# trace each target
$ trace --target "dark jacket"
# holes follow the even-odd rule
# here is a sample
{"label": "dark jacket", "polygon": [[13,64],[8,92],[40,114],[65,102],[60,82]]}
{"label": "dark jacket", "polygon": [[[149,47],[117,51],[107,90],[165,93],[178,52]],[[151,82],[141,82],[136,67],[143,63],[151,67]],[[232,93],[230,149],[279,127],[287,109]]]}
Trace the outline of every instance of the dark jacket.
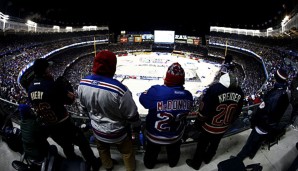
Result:
{"label": "dark jacket", "polygon": [[251,125],[253,128],[256,126],[263,131],[265,131],[269,133],[276,131],[277,128],[278,130],[278,125],[289,104],[289,98],[286,89],[287,89],[287,85],[285,84],[277,83],[273,86],[275,87],[269,91],[265,95],[263,99],[263,101],[259,106],[255,114],[252,116],[251,121]]}
{"label": "dark jacket", "polygon": [[65,106],[67,104],[69,104],[74,101],[72,101],[68,98],[67,94],[69,91],[62,81],[58,79],[55,82],[52,78],[42,77],[36,77],[32,82],[29,87],[28,90],[28,94],[29,100],[37,113],[39,121],[46,125],[52,125],[64,120],[69,117],[69,115]]}
{"label": "dark jacket", "polygon": [[292,80],[290,88],[291,92],[291,102],[293,106],[298,106],[298,74],[296,77],[295,76],[293,80]]}
{"label": "dark jacket", "polygon": [[38,123],[36,119],[36,115],[33,112],[28,105],[19,104],[19,108],[21,119],[20,127],[21,129],[22,142],[24,150],[28,158],[41,161],[47,155],[49,144],[47,140],[47,134],[42,126]]}
{"label": "dark jacket", "polygon": [[43,160],[46,155],[47,155],[49,144],[47,141],[47,136],[39,124],[36,120],[36,118],[28,118],[21,121],[21,126],[22,139],[24,151],[29,158],[37,160]]}

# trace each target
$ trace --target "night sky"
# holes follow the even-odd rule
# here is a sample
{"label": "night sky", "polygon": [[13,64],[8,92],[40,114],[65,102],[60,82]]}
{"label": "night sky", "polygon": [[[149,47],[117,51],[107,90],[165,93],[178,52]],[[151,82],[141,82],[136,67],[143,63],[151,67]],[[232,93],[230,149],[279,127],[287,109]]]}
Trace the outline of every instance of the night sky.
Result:
{"label": "night sky", "polygon": [[44,24],[64,26],[101,25],[108,25],[111,30],[150,31],[157,29],[164,29],[175,30],[179,33],[184,34],[184,33],[197,34],[208,32],[210,25],[214,25],[230,27],[236,27],[252,29],[261,29],[270,27],[278,24],[285,14],[291,12],[298,0],[259,0],[239,1],[229,0],[221,1],[208,0],[207,2],[195,1],[158,1],[154,0],[150,1],[129,1],[103,0],[95,1],[87,0],[83,1],[63,0],[63,5],[61,0],[1,0],[0,5],[0,11],[8,15],[24,19],[30,19],[38,23]]}

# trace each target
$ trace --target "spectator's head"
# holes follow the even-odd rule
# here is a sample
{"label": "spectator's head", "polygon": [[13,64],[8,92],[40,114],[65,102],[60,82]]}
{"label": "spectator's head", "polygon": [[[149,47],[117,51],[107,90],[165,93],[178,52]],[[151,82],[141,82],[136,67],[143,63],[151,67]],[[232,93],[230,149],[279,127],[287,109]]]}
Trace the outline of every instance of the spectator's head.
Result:
{"label": "spectator's head", "polygon": [[287,71],[281,68],[277,70],[276,71],[274,75],[274,79],[275,77],[276,82],[281,83],[286,83],[287,81],[288,76]]}
{"label": "spectator's head", "polygon": [[107,50],[102,50],[104,51],[99,52],[94,59],[93,63],[93,67],[92,72],[97,75],[101,75],[109,77],[113,77],[116,71],[117,59],[115,54],[114,53]]}
{"label": "spectator's head", "polygon": [[185,74],[184,70],[179,63],[175,62],[177,63],[173,63],[170,67],[169,65],[168,69],[166,73],[166,76],[164,80],[164,84],[167,86],[180,86],[184,85],[185,81]]}
{"label": "spectator's head", "polygon": [[231,72],[233,72],[235,68],[235,63],[233,61],[233,56],[228,54],[228,55],[225,56],[225,59],[223,63],[220,71],[221,73],[221,75]]}
{"label": "spectator's head", "polygon": [[225,57],[224,64],[230,64],[233,60],[233,56],[229,54],[228,53]]}
{"label": "spectator's head", "polygon": [[49,64],[47,60],[43,58],[38,58],[40,59],[36,59],[34,62],[33,67],[34,73],[37,77],[41,77],[45,75],[47,73],[49,66]]}

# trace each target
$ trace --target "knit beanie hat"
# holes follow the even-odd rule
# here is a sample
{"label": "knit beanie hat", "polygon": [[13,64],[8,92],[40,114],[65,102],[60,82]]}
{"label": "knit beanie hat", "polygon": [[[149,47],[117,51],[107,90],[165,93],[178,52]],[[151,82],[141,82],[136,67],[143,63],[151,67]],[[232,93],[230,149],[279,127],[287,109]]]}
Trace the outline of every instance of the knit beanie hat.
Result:
{"label": "knit beanie hat", "polygon": [[281,68],[277,70],[274,75],[275,78],[278,83],[285,83],[287,81],[288,75],[286,71],[287,70],[285,70]]}
{"label": "knit beanie hat", "polygon": [[93,67],[92,71],[94,74],[101,75],[109,77],[113,77],[116,71],[117,59],[115,54],[114,53],[107,50],[102,50],[104,51],[99,52],[94,59],[93,63]]}
{"label": "knit beanie hat", "polygon": [[184,85],[185,79],[185,74],[184,70],[179,63],[175,62],[177,63],[174,63],[170,66],[168,68],[165,79],[164,80],[164,84],[168,86],[180,86]]}

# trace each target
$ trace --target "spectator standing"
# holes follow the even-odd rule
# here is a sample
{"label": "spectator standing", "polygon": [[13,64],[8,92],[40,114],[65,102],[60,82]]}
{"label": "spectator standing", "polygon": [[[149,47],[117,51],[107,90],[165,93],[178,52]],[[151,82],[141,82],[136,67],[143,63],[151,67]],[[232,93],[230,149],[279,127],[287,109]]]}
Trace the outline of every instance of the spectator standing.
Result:
{"label": "spectator standing", "polygon": [[278,69],[274,75],[275,80],[274,87],[265,94],[262,102],[257,109],[256,113],[252,116],[251,120],[251,124],[252,130],[245,144],[241,150],[237,155],[242,161],[247,157],[252,159],[255,155],[261,146],[263,141],[267,138],[274,135],[278,131],[279,125],[280,120],[284,114],[289,104],[289,99],[287,89],[287,72],[283,69]]}
{"label": "spectator standing", "polygon": [[191,93],[183,87],[185,80],[185,75],[184,70],[179,63],[174,63],[168,67],[164,81],[164,85],[154,85],[150,87],[146,92],[141,93],[139,100],[142,105],[148,110],[148,114],[146,117],[146,129],[145,133],[147,142],[146,146],[146,150],[144,158],[144,164],[146,168],[151,169],[155,166],[160,151],[162,146],[166,147],[169,165],[171,167],[176,166],[178,162],[180,157],[180,153],[181,139],[184,133],[186,122],[186,117],[190,111],[193,104],[193,97]]}
{"label": "spectator standing", "polygon": [[133,148],[131,136],[128,136],[128,127],[130,123],[133,128],[140,128],[141,121],[139,115],[136,105],[132,97],[131,91],[127,87],[117,80],[113,78],[116,70],[117,60],[116,55],[112,52],[105,50],[98,53],[94,59],[93,64],[93,74],[82,79],[78,88],[78,94],[81,104],[88,112],[91,122],[93,133],[95,137],[98,150],[104,167],[108,170],[113,170],[113,161],[111,157],[110,150],[110,145],[116,145],[123,158],[124,164],[127,171],[132,171],[136,170],[135,155]]}
{"label": "spectator standing", "polygon": [[75,99],[75,96],[69,82],[64,78],[60,77],[55,81],[49,69],[49,65],[48,60],[41,58],[34,60],[33,68],[35,77],[28,87],[28,94],[29,100],[34,109],[37,114],[37,119],[48,131],[50,136],[57,144],[61,146],[65,155],[69,159],[76,159],[80,158],[75,154],[74,148],[74,144],[78,146],[83,156],[87,162],[92,167],[93,171],[98,171],[100,166],[100,160],[97,159],[94,154],[87,139],[83,133],[79,128],[75,126],[65,106],[73,103]]}
{"label": "spectator standing", "polygon": [[241,88],[238,84],[238,81],[234,74],[230,73],[226,73],[221,76],[218,82],[211,85],[207,90],[205,94],[203,94],[203,98],[200,104],[198,112],[198,117],[195,124],[201,132],[201,134],[198,140],[197,147],[194,155],[192,159],[187,159],[186,161],[187,165],[191,167],[197,171],[200,167],[203,160],[205,164],[209,163],[215,155],[219,144],[224,134],[228,129],[233,122],[238,118],[241,112],[243,105],[244,94]]}
{"label": "spectator standing", "polygon": [[235,68],[235,63],[233,61],[233,56],[228,54],[227,54],[224,59],[224,60],[221,65],[220,69],[217,73],[214,79],[213,83],[217,83],[220,78],[223,74],[230,73],[234,73],[235,71],[234,72]]}

